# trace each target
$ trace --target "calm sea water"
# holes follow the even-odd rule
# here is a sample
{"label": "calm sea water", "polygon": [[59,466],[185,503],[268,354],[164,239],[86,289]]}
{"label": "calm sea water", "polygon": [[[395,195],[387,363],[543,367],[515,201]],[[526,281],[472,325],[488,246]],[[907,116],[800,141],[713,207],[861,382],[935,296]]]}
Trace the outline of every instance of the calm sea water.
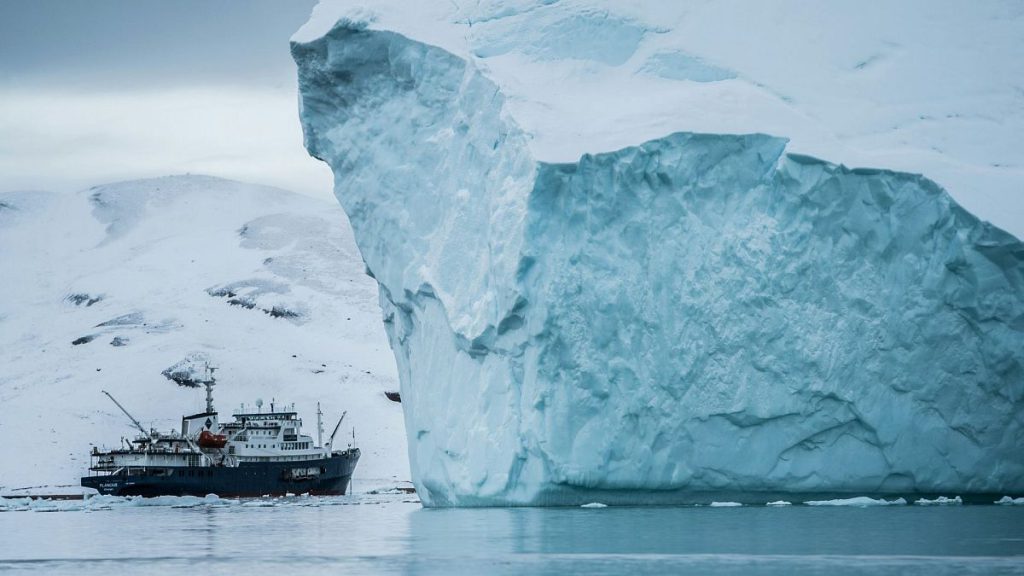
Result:
{"label": "calm sea water", "polygon": [[167,574],[311,575],[316,574],[774,574],[1024,574],[1024,506],[1011,506],[767,507],[707,507],[424,510],[411,496],[356,495],[336,498],[295,498],[240,501],[205,499],[168,499],[146,502],[113,499],[89,503],[10,504],[0,514],[0,572],[7,574]]}

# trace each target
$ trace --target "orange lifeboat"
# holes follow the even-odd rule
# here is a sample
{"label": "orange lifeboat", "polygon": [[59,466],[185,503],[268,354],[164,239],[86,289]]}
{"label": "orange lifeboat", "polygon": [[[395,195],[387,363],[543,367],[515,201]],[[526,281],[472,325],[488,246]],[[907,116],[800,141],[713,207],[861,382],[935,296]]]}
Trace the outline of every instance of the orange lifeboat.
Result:
{"label": "orange lifeboat", "polygon": [[199,434],[198,441],[198,445],[203,448],[223,448],[227,442],[227,436],[220,434],[214,434],[208,430],[204,430]]}

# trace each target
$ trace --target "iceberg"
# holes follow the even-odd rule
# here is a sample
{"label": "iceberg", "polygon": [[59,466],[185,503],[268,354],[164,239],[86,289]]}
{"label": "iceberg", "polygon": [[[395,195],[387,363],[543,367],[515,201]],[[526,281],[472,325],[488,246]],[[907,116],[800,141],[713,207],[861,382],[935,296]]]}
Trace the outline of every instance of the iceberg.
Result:
{"label": "iceberg", "polygon": [[381,22],[357,14],[312,37],[294,39],[305,147],[334,171],[336,196],[348,214],[369,275],[378,281],[383,320],[397,362],[413,480],[424,506],[557,505],[728,501],[757,504],[794,494],[1024,493],[1024,244],[964,210],[939,185],[919,175],[876,169],[855,169],[787,151],[787,139],[761,134],[670,133],[561,163],[539,154],[532,133],[517,123],[517,105],[473,57],[381,28]]}

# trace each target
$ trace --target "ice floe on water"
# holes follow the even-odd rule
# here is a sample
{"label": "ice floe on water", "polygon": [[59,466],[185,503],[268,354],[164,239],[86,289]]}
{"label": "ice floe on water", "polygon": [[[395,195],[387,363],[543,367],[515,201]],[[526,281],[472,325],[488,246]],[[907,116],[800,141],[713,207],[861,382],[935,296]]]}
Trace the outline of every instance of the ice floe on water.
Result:
{"label": "ice floe on water", "polygon": [[940,496],[932,500],[921,498],[915,501],[914,504],[926,506],[927,505],[961,505],[964,503],[959,495],[953,498],[949,498],[944,496]]}
{"label": "ice floe on water", "polygon": [[598,502],[593,502],[581,505],[581,508],[590,508],[594,509],[601,508],[605,508],[609,507],[605,504]]}
{"label": "ice floe on water", "polygon": [[418,499],[407,494],[395,495],[391,494],[381,495],[360,494],[341,496],[313,496],[306,494],[295,496],[249,498],[243,499],[223,498],[210,494],[204,497],[191,496],[125,497],[98,495],[76,500],[46,499],[24,497],[18,498],[0,497],[0,512],[16,512],[20,511],[43,512],[73,512],[78,511],[89,512],[136,507],[164,507],[180,509],[209,508],[317,507],[326,506],[404,503],[419,503]]}
{"label": "ice floe on water", "polygon": [[999,500],[994,502],[995,504],[1002,505],[1024,505],[1024,497],[1012,498],[1009,496],[1004,496]]}
{"label": "ice floe on water", "polygon": [[711,507],[739,507],[743,505],[738,502],[733,502],[729,501],[721,502],[715,501],[710,504]]}
{"label": "ice floe on water", "polygon": [[792,504],[791,502],[782,500],[777,500],[779,501],[774,501],[766,503],[765,505],[771,507],[778,507],[791,506]]}
{"label": "ice floe on water", "polygon": [[808,501],[804,503],[809,506],[847,506],[860,507],[877,506],[906,505],[907,501],[902,497],[894,500],[876,499],[864,496],[844,499],[837,499],[817,501]]}

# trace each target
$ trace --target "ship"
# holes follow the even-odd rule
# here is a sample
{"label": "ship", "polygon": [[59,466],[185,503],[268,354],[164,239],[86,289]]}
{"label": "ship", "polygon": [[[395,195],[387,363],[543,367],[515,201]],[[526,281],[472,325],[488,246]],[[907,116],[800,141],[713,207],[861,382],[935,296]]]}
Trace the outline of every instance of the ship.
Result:
{"label": "ship", "polygon": [[214,494],[223,497],[255,497],[294,494],[345,495],[360,455],[359,449],[351,445],[342,450],[333,450],[334,440],[345,417],[344,411],[327,442],[323,442],[323,413],[317,405],[317,441],[302,432],[302,422],[292,404],[279,407],[272,401],[268,412],[262,411],[263,401],[256,400],[256,411],[248,410],[244,404],[232,414],[231,422],[221,423],[213,404],[214,368],[206,366],[204,377],[199,381],[206,387],[206,411],[182,417],[180,431],[160,432],[153,429],[147,431],[109,392],[103,391],[129,419],[140,433],[133,441],[123,441],[117,449],[92,448],[88,475],[81,478],[81,485],[105,495],[154,497],[159,496],[203,496]]}

